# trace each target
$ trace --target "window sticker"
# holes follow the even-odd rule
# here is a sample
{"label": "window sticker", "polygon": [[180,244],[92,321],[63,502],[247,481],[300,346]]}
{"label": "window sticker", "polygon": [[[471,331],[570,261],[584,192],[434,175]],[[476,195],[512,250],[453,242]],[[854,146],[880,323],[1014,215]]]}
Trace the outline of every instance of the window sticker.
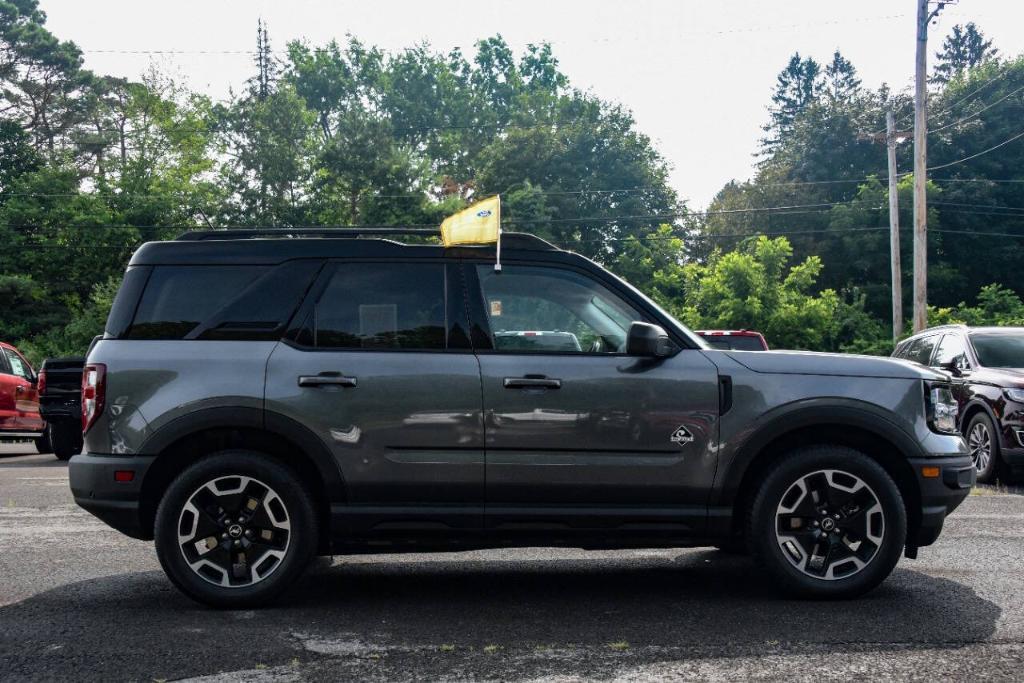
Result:
{"label": "window sticker", "polygon": [[490,300],[490,316],[497,317],[502,315],[502,304],[501,300]]}

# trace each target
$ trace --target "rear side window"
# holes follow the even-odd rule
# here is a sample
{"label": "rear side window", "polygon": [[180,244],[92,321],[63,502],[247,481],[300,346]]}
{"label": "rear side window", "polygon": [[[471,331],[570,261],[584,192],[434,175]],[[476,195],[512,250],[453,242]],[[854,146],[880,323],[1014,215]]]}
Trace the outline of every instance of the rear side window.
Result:
{"label": "rear side window", "polygon": [[297,307],[322,263],[316,260],[287,262],[278,266],[156,266],[152,270],[131,324],[124,336],[133,339],[154,339],[267,340],[280,339],[287,323]]}
{"label": "rear side window", "polygon": [[444,265],[439,263],[340,263],[315,305],[313,313],[313,345],[324,348],[373,349],[441,350],[445,348],[446,302]]}
{"label": "rear side window", "polygon": [[917,362],[924,365],[928,365],[937,339],[937,335],[932,335],[911,341],[903,352],[902,357],[908,360]]}
{"label": "rear side window", "polygon": [[268,269],[263,266],[157,266],[153,270],[126,337],[137,339],[183,339],[201,323],[221,308]]}

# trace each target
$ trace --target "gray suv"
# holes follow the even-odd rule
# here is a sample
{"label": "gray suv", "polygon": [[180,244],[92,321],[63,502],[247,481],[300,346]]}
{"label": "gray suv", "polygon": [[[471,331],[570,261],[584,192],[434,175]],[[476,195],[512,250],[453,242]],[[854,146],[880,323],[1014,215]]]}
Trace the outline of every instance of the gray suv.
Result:
{"label": "gray suv", "polygon": [[160,561],[171,581],[192,598],[212,605],[236,607],[264,603],[286,590],[315,555],[536,546],[599,548],[710,546],[752,554],[785,591],[808,597],[840,598],[858,595],[879,584],[905,556],[936,540],[946,516],[966,498],[976,474],[956,424],[958,418],[947,375],[892,359],[789,352],[714,350],[633,287],[589,260],[529,235],[505,234],[502,271],[496,272],[494,248],[425,245],[417,231],[348,233],[283,230],[190,233],[173,242],[145,244],[133,255],[103,334],[88,354],[82,395],[85,450],[70,462],[71,488],[78,504],[132,538],[154,539]]}

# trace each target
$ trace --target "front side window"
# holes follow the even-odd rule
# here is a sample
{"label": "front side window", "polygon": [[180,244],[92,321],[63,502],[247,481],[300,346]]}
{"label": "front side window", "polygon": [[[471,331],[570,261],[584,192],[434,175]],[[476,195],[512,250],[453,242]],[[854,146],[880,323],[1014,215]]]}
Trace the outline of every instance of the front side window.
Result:
{"label": "front side window", "polygon": [[443,350],[446,345],[445,275],[443,263],[346,263],[339,264],[315,305],[313,313],[313,346],[327,348],[429,350]]}
{"label": "front side window", "polygon": [[6,354],[8,363],[11,369],[11,374],[27,380],[31,380],[32,372],[26,361],[16,353],[8,349],[2,349]]}
{"label": "front side window", "polygon": [[969,363],[966,349],[962,340],[959,335],[951,334],[947,334],[942,339],[937,349],[933,365],[937,367],[944,367],[953,366],[962,371],[969,369]]}
{"label": "front side window", "polygon": [[629,326],[633,321],[647,321],[638,311],[604,286],[585,276],[572,271],[545,267],[523,266],[506,266],[500,274],[488,265],[479,265],[477,271],[495,350],[517,353],[624,353]]}

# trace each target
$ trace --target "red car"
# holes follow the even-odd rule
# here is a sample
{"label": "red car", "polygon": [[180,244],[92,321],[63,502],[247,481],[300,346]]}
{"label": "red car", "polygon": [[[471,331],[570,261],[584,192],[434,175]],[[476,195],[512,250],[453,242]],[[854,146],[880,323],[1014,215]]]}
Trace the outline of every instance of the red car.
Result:
{"label": "red car", "polygon": [[729,350],[756,351],[765,351],[769,348],[763,335],[759,332],[746,330],[699,330],[695,332],[700,336],[713,348]]}
{"label": "red car", "polygon": [[31,365],[14,346],[0,342],[0,440],[33,439],[39,452],[49,452],[49,444],[45,429],[46,425],[39,412],[38,383],[36,374]]}

